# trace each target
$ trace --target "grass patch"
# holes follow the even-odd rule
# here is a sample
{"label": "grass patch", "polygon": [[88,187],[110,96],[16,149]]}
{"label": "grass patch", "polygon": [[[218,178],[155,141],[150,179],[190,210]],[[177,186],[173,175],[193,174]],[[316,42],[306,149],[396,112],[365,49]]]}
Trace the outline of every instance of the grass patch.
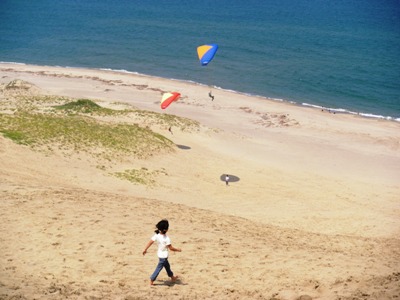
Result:
{"label": "grass patch", "polygon": [[23,132],[4,129],[2,130],[0,130],[4,137],[11,139],[13,141],[18,144],[22,144],[27,145],[31,142],[29,142],[29,137],[24,134]]}
{"label": "grass patch", "polygon": [[94,102],[90,100],[86,99],[79,99],[76,101],[71,102],[61,105],[55,106],[53,107],[57,110],[62,110],[66,112],[71,114],[76,113],[92,114],[107,115],[111,115],[115,113],[117,111],[110,109],[101,107],[101,106]]}
{"label": "grass patch", "polygon": [[94,155],[112,159],[113,154],[131,155],[136,158],[147,158],[157,153],[161,150],[164,152],[173,151],[173,142],[161,135],[154,132],[147,128],[143,128],[134,124],[113,124],[97,121],[91,118],[77,115],[71,116],[66,116],[26,113],[27,112],[13,115],[0,114],[0,132],[6,137],[21,144],[28,144],[34,147],[46,146],[50,150],[52,145],[60,145],[78,151],[85,151]]}
{"label": "grass patch", "polygon": [[168,174],[164,171],[166,170],[156,171],[150,171],[146,168],[143,168],[139,169],[133,169],[122,171],[124,172],[117,172],[112,174],[115,176],[121,179],[127,180],[133,183],[152,186],[156,184],[155,176],[162,174],[166,175]]}

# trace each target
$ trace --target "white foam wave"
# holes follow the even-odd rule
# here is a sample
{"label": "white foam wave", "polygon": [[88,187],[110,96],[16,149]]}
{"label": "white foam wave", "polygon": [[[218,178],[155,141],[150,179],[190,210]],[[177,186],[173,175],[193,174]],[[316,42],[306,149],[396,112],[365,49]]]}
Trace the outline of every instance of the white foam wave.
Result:
{"label": "white foam wave", "polygon": [[17,62],[8,62],[0,61],[0,63],[7,64],[23,65],[27,65],[28,64]]}
{"label": "white foam wave", "polygon": [[400,122],[400,118],[394,118],[390,116],[385,116],[368,113],[358,112],[356,112],[341,108],[329,108],[321,106],[311,104],[307,103],[302,103],[303,106],[311,107],[312,108],[316,108],[327,111],[331,113],[343,113],[347,114],[358,115],[363,117],[370,118],[382,119]]}

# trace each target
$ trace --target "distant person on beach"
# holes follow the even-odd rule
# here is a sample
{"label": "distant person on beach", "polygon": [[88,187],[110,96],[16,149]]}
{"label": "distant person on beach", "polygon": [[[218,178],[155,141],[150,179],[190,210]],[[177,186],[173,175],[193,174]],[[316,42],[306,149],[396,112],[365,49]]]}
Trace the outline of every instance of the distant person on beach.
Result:
{"label": "distant person on beach", "polygon": [[169,130],[169,132],[173,135],[172,129],[171,125],[168,130]]}
{"label": "distant person on beach", "polygon": [[208,95],[209,95],[209,96],[212,100],[213,101],[214,100],[214,96],[212,95],[211,90]]}
{"label": "distant person on beach", "polygon": [[227,187],[229,184],[229,179],[230,179],[228,174],[226,174],[225,176],[225,180]]}
{"label": "distant person on beach", "polygon": [[165,219],[164,219],[159,222],[156,225],[157,230],[155,230],[155,234],[153,235],[143,251],[144,256],[147,252],[148,248],[156,241],[158,245],[158,252],[157,252],[159,259],[158,265],[153,273],[150,277],[150,285],[154,285],[154,282],[162,269],[165,268],[166,272],[174,283],[178,278],[178,276],[174,276],[169,264],[168,260],[169,250],[179,252],[183,251],[181,249],[173,247],[170,239],[166,234],[168,230],[169,226],[169,222]]}

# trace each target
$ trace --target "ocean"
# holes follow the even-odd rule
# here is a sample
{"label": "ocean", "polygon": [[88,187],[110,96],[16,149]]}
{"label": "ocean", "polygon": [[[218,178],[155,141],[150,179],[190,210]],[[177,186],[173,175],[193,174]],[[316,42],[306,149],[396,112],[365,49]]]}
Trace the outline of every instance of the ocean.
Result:
{"label": "ocean", "polygon": [[[220,0],[161,0],[155,1],[121,0],[112,2],[104,0],[0,0],[0,61],[41,65],[106,69],[137,73],[193,82],[227,90],[310,106],[331,109],[335,111],[359,114],[365,116],[400,121],[400,0],[394,0]],[[200,66],[196,50],[198,45],[216,43],[219,47],[215,57],[207,66]]]}

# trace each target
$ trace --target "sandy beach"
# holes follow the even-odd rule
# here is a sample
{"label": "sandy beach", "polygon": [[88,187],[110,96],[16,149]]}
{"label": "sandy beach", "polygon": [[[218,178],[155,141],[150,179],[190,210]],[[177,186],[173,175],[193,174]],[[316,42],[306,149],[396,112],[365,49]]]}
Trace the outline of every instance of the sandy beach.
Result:
{"label": "sandy beach", "polygon": [[[84,117],[108,124],[129,124],[148,129],[173,144],[172,151],[151,151],[147,157],[128,155],[95,156],[103,149],[79,150],[51,143],[33,147],[0,135],[0,299],[218,299],[312,300],[317,299],[400,299],[400,122],[366,118],[354,115],[336,113],[215,89],[213,102],[208,96],[209,87],[154,77],[112,71],[0,63],[0,132],[8,119],[23,110],[51,115],[53,106],[79,99],[89,99],[102,107],[115,111],[134,109],[160,114],[159,119],[140,117],[138,113]],[[171,268],[181,279],[172,284],[163,270],[152,288],[148,279],[157,264],[156,246],[151,247],[145,257],[141,253],[153,233],[155,224],[163,218],[169,219],[172,244],[182,249],[181,253],[170,253]],[[161,94],[172,91],[181,92],[181,98],[163,111],[160,107]],[[129,170],[142,170],[148,182],[134,182],[114,175]],[[172,123],[155,121],[170,116],[180,117]],[[224,185],[224,174],[230,174],[229,186]]]}

